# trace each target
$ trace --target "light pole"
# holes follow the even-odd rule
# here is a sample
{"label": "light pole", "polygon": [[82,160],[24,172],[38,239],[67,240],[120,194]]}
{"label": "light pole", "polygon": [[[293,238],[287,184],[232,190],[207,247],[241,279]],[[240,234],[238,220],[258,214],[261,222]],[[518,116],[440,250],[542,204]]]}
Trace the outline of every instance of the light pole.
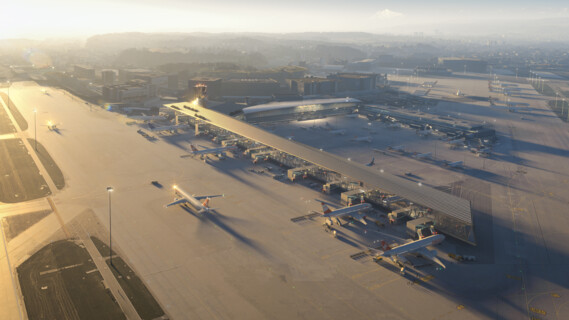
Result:
{"label": "light pole", "polygon": [[37,153],[37,111],[38,110],[34,109],[34,139],[35,149]]}
{"label": "light pole", "polygon": [[105,189],[108,191],[108,199],[109,219],[109,250],[110,264],[112,267],[112,221],[111,216],[112,218],[111,211],[111,194],[113,190],[113,188],[109,186]]}

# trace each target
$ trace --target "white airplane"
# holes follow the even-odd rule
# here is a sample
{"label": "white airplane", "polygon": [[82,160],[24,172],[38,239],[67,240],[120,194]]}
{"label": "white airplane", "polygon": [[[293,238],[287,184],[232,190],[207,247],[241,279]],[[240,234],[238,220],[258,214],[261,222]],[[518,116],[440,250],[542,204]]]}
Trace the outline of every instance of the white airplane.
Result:
{"label": "white airplane", "polygon": [[351,140],[351,141],[362,142],[366,142],[370,143],[372,142],[372,138],[373,137],[369,136],[357,137],[357,136],[352,139]]}
{"label": "white airplane", "polygon": [[53,121],[48,121],[46,125],[45,125],[48,129],[48,130],[52,131],[59,132],[59,128],[57,126],[60,124],[56,123],[51,122]]}
{"label": "white airplane", "polygon": [[374,259],[378,260],[384,258],[389,258],[401,268],[400,273],[405,275],[405,263],[409,261],[403,256],[407,254],[412,254],[420,256],[433,261],[445,269],[446,267],[437,256],[436,250],[430,250],[425,247],[438,244],[446,238],[441,234],[436,234],[416,241],[414,241],[392,248],[383,241],[382,242],[382,246],[383,250],[381,250],[370,248],[370,252],[374,254]]}
{"label": "white airplane", "polygon": [[336,219],[338,225],[341,225],[340,218],[349,217],[356,220],[360,221],[362,223],[367,225],[367,221],[364,219],[367,217],[360,212],[363,211],[370,210],[371,206],[369,203],[361,203],[356,205],[344,207],[333,211],[323,202],[321,202],[323,210],[322,216],[328,219],[331,225],[333,223],[332,218]]}
{"label": "white airplane", "polygon": [[464,145],[464,139],[455,139],[457,140],[452,140],[447,142],[449,145],[454,146],[460,146]]}
{"label": "white airplane", "polygon": [[422,136],[428,136],[432,134],[432,131],[430,130],[417,130],[416,133],[417,135]]}
{"label": "white airplane", "polygon": [[405,147],[404,145],[401,145],[397,146],[393,146],[395,147],[388,146],[387,149],[390,150],[396,151],[405,152]]}
{"label": "white airplane", "polygon": [[[218,197],[224,197],[224,195],[197,196],[188,194],[180,188],[175,185],[173,187],[176,197],[174,202],[165,205],[165,207],[169,207],[174,205],[183,204],[189,204],[193,207],[199,211],[196,212],[201,213],[208,212],[213,209],[209,207],[209,203],[211,198]],[[205,200],[201,203],[200,200]]]}
{"label": "white airplane", "polygon": [[370,162],[371,163],[366,164],[366,166],[370,167],[374,165],[375,163],[375,159],[373,156],[372,159]]}
{"label": "white airplane", "polygon": [[456,168],[462,168],[463,166],[463,161],[457,161],[453,162],[447,162],[446,161],[445,166]]}
{"label": "white airplane", "polygon": [[432,157],[432,153],[430,152],[426,153],[424,153],[415,155],[414,157],[417,159],[423,159],[430,158]]}
{"label": "white airplane", "polygon": [[148,126],[150,130],[154,132],[167,131],[174,131],[178,129],[185,129],[189,127],[189,125],[185,124],[178,125],[158,126],[157,126],[152,123],[148,123]]}
{"label": "white airplane", "polygon": [[392,128],[397,129],[402,127],[401,123],[397,122],[392,122],[394,123],[390,123],[388,126],[388,128]]}
{"label": "white airplane", "polygon": [[225,151],[228,151],[237,149],[237,146],[230,146],[214,148],[207,148],[200,150],[198,150],[192,143],[190,146],[192,150],[190,155],[197,155],[204,156],[208,154],[213,154],[217,156],[218,158],[223,159],[227,156],[226,155]]}
{"label": "white airplane", "polygon": [[344,129],[339,129],[337,130],[332,130],[328,132],[335,135],[344,135],[346,134],[346,130]]}

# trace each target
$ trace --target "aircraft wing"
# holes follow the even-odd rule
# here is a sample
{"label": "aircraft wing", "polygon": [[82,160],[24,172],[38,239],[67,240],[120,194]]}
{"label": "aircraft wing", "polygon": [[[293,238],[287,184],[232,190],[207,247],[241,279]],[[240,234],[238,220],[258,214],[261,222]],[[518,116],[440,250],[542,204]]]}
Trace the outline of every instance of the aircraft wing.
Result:
{"label": "aircraft wing", "polygon": [[365,218],[365,215],[358,213],[354,213],[356,214],[351,214],[351,217],[356,220],[360,222],[365,225],[367,225],[367,222]]}
{"label": "aircraft wing", "polygon": [[423,247],[416,250],[415,249],[415,253],[420,255],[423,257],[433,261],[434,262],[438,264],[442,267],[446,269],[446,267],[442,262],[437,256],[437,252],[434,250],[428,250],[427,248]]}
{"label": "aircraft wing", "polygon": [[188,200],[184,198],[180,199],[178,199],[175,201],[164,206],[167,207],[168,207],[176,205],[183,203],[188,202]]}
{"label": "aircraft wing", "polygon": [[195,199],[200,200],[210,198],[220,197],[224,197],[224,194],[220,194],[222,195],[216,195],[200,196],[194,196]]}

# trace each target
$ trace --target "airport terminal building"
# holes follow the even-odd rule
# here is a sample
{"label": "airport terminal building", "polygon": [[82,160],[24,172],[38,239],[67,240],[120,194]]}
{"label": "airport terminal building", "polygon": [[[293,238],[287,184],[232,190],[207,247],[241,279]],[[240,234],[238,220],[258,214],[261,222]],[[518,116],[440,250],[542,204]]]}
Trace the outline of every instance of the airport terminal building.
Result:
{"label": "airport terminal building", "polygon": [[[311,167],[316,173],[303,171],[303,174],[316,175],[323,172],[326,177],[324,181],[341,180],[347,179],[361,188],[384,195],[395,195],[428,209],[428,213],[433,219],[437,229],[445,234],[470,244],[476,244],[470,201],[433,188],[410,181],[403,178],[350,161],[341,157],[276,135],[243,121],[197,105],[190,108],[186,103],[176,103],[165,106],[178,112],[189,116],[199,122],[199,126],[209,126],[217,131],[231,133],[245,139],[261,144],[265,151],[262,157],[276,159],[280,157],[297,159],[286,165],[297,164]],[[308,116],[310,120],[330,114],[339,114],[351,112],[356,108],[359,101],[355,99],[328,99],[326,100],[311,100],[309,105],[304,101],[279,103],[257,106],[244,109],[244,116],[246,120],[252,122],[294,120]],[[307,112],[313,110],[315,114]]]}
{"label": "airport terminal building", "polygon": [[342,115],[353,113],[361,102],[360,100],[349,98],[338,98],[336,99],[323,99],[300,101],[292,101],[278,102],[248,107],[243,109],[243,119],[250,123],[273,122],[282,121],[305,120],[324,118],[329,116]]}

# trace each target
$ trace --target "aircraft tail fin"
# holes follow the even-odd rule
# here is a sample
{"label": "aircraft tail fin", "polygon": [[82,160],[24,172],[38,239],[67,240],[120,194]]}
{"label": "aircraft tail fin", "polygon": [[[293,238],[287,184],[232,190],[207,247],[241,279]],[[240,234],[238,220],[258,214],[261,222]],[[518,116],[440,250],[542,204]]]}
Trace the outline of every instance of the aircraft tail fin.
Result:
{"label": "aircraft tail fin", "polygon": [[381,246],[383,250],[384,251],[388,251],[392,249],[383,239],[381,242]]}
{"label": "aircraft tail fin", "polygon": [[190,146],[192,151],[194,151],[194,152],[199,150],[192,144]]}
{"label": "aircraft tail fin", "polygon": [[209,197],[207,198],[202,202],[202,206],[206,208],[210,208],[209,207],[210,198]]}
{"label": "aircraft tail fin", "polygon": [[323,202],[321,202],[322,207],[323,211],[323,214],[326,214],[332,212],[332,210]]}

